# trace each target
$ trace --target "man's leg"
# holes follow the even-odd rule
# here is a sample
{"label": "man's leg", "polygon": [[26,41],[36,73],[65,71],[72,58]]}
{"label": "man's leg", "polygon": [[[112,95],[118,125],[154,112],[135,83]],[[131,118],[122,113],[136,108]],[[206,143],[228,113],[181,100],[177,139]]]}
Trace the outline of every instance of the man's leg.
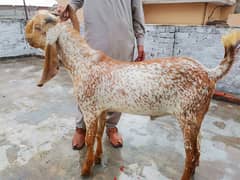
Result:
{"label": "man's leg", "polygon": [[107,130],[107,134],[109,138],[110,142],[112,145],[112,146],[117,148],[118,147],[122,147],[123,143],[122,137],[118,134],[118,130],[116,126],[118,123],[120,119],[121,113],[117,112],[109,112],[107,116],[106,124]]}
{"label": "man's leg", "polygon": [[83,118],[82,114],[78,105],[78,113],[76,119],[76,128],[72,141],[72,148],[75,150],[79,150],[83,148],[85,144],[85,140],[86,128]]}

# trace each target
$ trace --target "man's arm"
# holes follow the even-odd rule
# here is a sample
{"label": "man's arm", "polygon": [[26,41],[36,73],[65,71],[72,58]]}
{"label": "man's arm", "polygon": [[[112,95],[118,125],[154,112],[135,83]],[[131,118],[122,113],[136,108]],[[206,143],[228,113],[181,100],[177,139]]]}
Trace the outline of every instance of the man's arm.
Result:
{"label": "man's arm", "polygon": [[[58,14],[59,12],[61,21],[65,21],[69,19],[70,17],[70,15],[68,11],[68,7],[67,9],[68,6],[64,6],[60,4],[59,4],[56,10]],[[84,0],[69,0],[69,4],[75,12],[80,8],[83,6]]]}
{"label": "man's arm", "polygon": [[145,33],[144,22],[144,14],[143,9],[142,0],[132,0],[132,9],[133,23],[133,27],[136,39],[137,39],[138,53],[138,57],[136,61],[143,61],[145,57],[144,50],[144,37]]}
{"label": "man's arm", "polygon": [[69,3],[74,10],[75,11],[76,11],[82,7],[84,2],[84,0],[69,0]]}

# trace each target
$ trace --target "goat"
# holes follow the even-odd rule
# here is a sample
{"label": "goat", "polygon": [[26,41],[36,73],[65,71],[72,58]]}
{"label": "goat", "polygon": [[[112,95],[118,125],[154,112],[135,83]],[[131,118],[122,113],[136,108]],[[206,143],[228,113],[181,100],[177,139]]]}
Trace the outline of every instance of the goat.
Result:
{"label": "goat", "polygon": [[[200,150],[200,144],[198,138],[201,125],[208,108],[215,89],[216,82],[224,76],[229,70],[234,62],[235,56],[239,48],[240,32],[233,32],[223,37],[223,41],[225,49],[225,56],[219,65],[213,69],[209,69],[192,59],[184,57],[176,57],[162,58],[140,62],[128,62],[115,60],[109,57],[102,52],[92,49],[79,34],[78,23],[74,14],[70,7],[66,7],[73,13],[71,19],[74,25],[75,29],[65,22],[60,22],[58,18],[46,11],[40,12],[29,21],[26,26],[26,37],[28,42],[35,48],[41,48],[45,50],[45,61],[42,77],[38,85],[42,86],[56,75],[59,69],[60,62],[69,72],[73,82],[74,92],[79,106],[82,112],[86,126],[86,136],[85,140],[87,147],[87,152],[81,171],[82,175],[89,175],[94,161],[97,164],[101,162],[102,148],[102,139],[107,111],[125,112],[133,114],[154,116],[173,115],[178,121],[183,134],[185,151],[186,154],[184,171],[182,176],[182,180],[189,180],[194,173],[196,168],[199,164]],[[95,156],[94,153],[94,147],[95,137],[97,140],[97,146]]]}

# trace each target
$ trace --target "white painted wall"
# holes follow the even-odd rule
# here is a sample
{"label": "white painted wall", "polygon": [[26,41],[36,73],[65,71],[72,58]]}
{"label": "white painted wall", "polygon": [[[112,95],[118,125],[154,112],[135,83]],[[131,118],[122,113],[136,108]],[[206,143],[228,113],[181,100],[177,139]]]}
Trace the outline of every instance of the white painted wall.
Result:
{"label": "white painted wall", "polygon": [[3,19],[2,19],[0,19],[0,58],[3,57],[12,57],[25,55],[29,55],[33,54],[34,55],[38,55],[42,54],[40,50],[37,50],[29,46],[25,39],[24,32],[24,26],[25,28],[24,20]]}

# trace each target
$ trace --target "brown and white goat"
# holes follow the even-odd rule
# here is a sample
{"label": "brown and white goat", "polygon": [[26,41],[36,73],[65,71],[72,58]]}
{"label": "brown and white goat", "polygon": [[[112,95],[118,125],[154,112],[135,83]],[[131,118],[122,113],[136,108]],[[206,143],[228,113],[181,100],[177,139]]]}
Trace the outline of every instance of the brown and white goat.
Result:
{"label": "brown and white goat", "polygon": [[[93,164],[101,162],[102,146],[102,137],[104,129],[106,112],[113,111],[152,116],[160,116],[168,114],[175,116],[179,123],[183,134],[186,155],[184,172],[182,176],[182,180],[189,180],[199,163],[200,149],[198,138],[200,129],[204,116],[208,110],[211,99],[215,89],[216,82],[228,72],[234,61],[234,56],[237,51],[240,37],[239,33],[232,33],[224,37],[223,41],[225,49],[225,55],[219,66],[214,69],[208,69],[193,59],[182,57],[176,57],[162,58],[140,62],[128,62],[115,60],[109,57],[102,52],[92,49],[74,28],[65,22],[59,22],[55,16],[47,12],[40,12],[30,20],[26,26],[26,37],[28,41],[33,47],[45,49],[45,61],[43,73],[39,86],[41,86],[56,75],[58,71],[60,62],[68,70],[73,81],[74,93],[77,99],[78,104],[83,114],[86,125],[86,139],[87,151],[86,158],[82,167],[82,175],[89,175]],[[96,137],[97,139],[97,148],[94,156],[94,142]],[[72,19],[77,28],[76,17],[72,14]]]}

